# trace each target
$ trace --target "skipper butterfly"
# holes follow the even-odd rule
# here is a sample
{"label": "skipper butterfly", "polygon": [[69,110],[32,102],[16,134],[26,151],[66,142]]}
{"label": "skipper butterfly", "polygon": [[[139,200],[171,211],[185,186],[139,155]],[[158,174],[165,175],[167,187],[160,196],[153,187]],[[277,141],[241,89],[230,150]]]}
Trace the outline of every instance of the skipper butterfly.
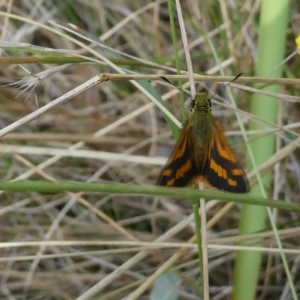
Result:
{"label": "skipper butterfly", "polygon": [[184,123],[177,142],[173,151],[166,164],[162,170],[157,181],[157,185],[166,186],[183,187],[187,185],[194,179],[206,182],[210,185],[218,189],[234,193],[245,193],[249,191],[249,183],[245,173],[231,149],[224,135],[221,124],[216,120],[211,112],[211,101],[206,93],[197,93],[191,103],[191,112],[188,119]]}

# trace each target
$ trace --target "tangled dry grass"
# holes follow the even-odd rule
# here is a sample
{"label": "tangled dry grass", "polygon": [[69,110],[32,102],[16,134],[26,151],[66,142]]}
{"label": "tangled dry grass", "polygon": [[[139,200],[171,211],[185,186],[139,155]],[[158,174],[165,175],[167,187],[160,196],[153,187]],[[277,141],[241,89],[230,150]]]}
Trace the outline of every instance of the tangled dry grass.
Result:
{"label": "tangled dry grass", "polygon": [[[156,293],[160,289],[173,291],[179,297],[170,299],[199,299],[199,280],[200,274],[195,245],[187,244],[195,232],[190,200],[176,200],[142,195],[138,196],[114,194],[75,193],[45,194],[35,192],[19,193],[1,192],[1,226],[0,299],[74,299],[82,295],[79,299],[123,299],[164,266],[166,261],[173,259],[165,274],[138,299],[159,299]],[[27,1],[1,3],[2,39],[11,43],[7,48],[2,42],[1,95],[1,129],[19,120],[101,73],[119,73],[100,58],[105,58],[126,73],[166,74],[165,68],[175,68],[173,42],[170,28],[168,7],[165,1]],[[0,150],[1,154],[0,166],[1,180],[31,179],[36,180],[154,184],[164,161],[174,145],[172,134],[161,111],[131,81],[106,81],[90,88],[37,118],[24,124],[1,139]],[[245,69],[248,76],[253,75],[257,37],[256,27],[259,10],[254,1],[237,1],[235,6],[227,5],[231,23],[230,30],[224,25],[228,21],[217,3],[209,5],[198,3],[209,37],[214,41],[220,62],[227,75],[235,75]],[[207,204],[209,256],[210,293],[213,299],[231,299],[233,266],[235,255],[233,250],[240,240],[238,236],[239,206],[212,201]],[[219,67],[200,29],[193,1],[182,1],[194,71],[218,75]],[[277,254],[264,252],[257,299],[293,299],[282,298],[287,288],[286,277]],[[276,166],[272,194],[289,201],[299,200],[299,150],[287,154],[283,164]],[[214,104],[214,115],[223,123],[231,142],[242,159],[245,155],[245,145],[232,109]],[[294,250],[299,249],[298,216],[295,212],[279,213],[277,221],[284,248]],[[159,94],[167,103],[168,110],[182,121],[183,117],[177,90],[156,81],[147,81],[139,82],[151,95]],[[299,134],[299,103],[282,103],[279,118],[295,135]],[[294,275],[295,287],[299,282],[299,252],[288,254],[288,260]],[[234,89],[240,110],[249,111],[249,93]],[[274,247],[273,232],[269,229],[257,235],[263,239],[262,247]],[[298,69],[297,58],[293,58],[287,65],[286,74],[297,77]],[[179,28],[176,34],[181,69],[186,70]],[[282,85],[282,94],[299,95],[299,85],[288,86]],[[218,85],[201,84],[213,94]],[[278,133],[281,140],[292,139],[291,133]],[[83,36],[68,32],[56,25],[66,26]],[[246,126],[252,116],[242,115],[242,120]],[[120,52],[136,57],[141,61],[119,55]],[[287,55],[293,51],[294,45],[288,43]],[[21,78],[20,89],[11,85]],[[13,151],[5,152],[6,146],[14,146]],[[289,29],[289,41],[293,40],[293,31]],[[224,91],[215,98],[223,100]],[[68,27],[67,23],[73,23],[78,28]],[[100,47],[101,42],[113,50]],[[144,162],[137,162],[138,157],[142,157]],[[124,161],[124,153],[130,160]]]}

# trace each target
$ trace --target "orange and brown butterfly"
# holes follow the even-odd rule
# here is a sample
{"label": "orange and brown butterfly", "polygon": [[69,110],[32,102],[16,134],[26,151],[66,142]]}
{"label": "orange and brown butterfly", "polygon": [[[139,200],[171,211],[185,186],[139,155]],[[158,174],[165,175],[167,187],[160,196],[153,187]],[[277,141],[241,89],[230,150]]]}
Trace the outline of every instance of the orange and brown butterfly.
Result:
{"label": "orange and brown butterfly", "polygon": [[164,186],[183,187],[189,184],[193,179],[203,181],[218,189],[234,193],[245,193],[249,191],[249,185],[248,180],[235,155],[228,144],[223,132],[221,124],[216,120],[211,112],[211,101],[206,93],[197,93],[191,103],[191,112],[188,119],[184,123],[175,147],[165,166],[162,170],[157,181],[157,185]]}

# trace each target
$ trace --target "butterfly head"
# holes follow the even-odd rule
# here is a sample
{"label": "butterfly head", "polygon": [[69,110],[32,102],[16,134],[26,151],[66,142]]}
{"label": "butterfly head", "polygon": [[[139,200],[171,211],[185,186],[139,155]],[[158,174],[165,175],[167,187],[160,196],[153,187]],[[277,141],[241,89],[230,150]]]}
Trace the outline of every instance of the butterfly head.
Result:
{"label": "butterfly head", "polygon": [[199,93],[198,93],[192,98],[190,107],[191,111],[196,110],[207,111],[211,111],[211,101],[207,93],[201,92]]}

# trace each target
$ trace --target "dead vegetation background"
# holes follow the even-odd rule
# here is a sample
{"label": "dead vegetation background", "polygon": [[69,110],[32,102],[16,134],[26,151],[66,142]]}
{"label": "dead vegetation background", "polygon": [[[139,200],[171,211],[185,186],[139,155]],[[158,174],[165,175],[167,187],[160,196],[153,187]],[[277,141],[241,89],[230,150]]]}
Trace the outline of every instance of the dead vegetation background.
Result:
{"label": "dead vegetation background", "polygon": [[[75,299],[101,281],[109,280],[92,298],[86,296],[79,299],[121,299],[134,290],[194,235],[191,201],[155,198],[146,196],[83,194],[64,193],[52,195],[29,192],[27,193],[1,193],[1,225],[0,238],[2,243],[0,269],[0,299]],[[1,180],[33,179],[39,180],[154,184],[161,167],[160,163],[155,164],[147,163],[148,157],[167,157],[175,142],[160,110],[153,106],[138,113],[150,100],[127,81],[109,81],[93,87],[1,139],[2,145],[14,145],[24,150],[1,154],[0,167]],[[73,62],[64,69],[49,75],[35,86],[18,88],[8,85],[25,76],[31,76],[45,70],[50,70],[56,65],[69,63],[72,51],[90,58],[96,57],[62,35],[52,32],[39,23],[53,28],[48,19],[59,25],[75,24],[83,35],[106,44],[113,49],[165,66],[174,67],[174,51],[170,28],[168,7],[165,1],[79,1],[24,1],[2,1],[0,11],[20,16],[22,20],[1,14],[1,40],[38,46],[43,48],[66,49],[65,53],[39,51],[29,48],[2,48],[2,58],[13,57],[18,58],[17,63],[2,63],[0,72],[1,92],[0,123],[3,128],[76,87],[99,73],[114,72],[108,65],[88,62],[87,58]],[[259,10],[254,1],[236,1],[227,3],[230,20],[225,20],[217,1],[198,3],[203,20],[195,20],[193,1],[182,1],[194,70],[219,75],[217,65],[202,34],[200,23],[204,23],[215,44],[220,61],[224,64],[227,75],[235,75],[242,71],[249,77],[253,74]],[[178,298],[167,299],[199,299],[199,270],[194,247],[190,249],[174,263],[166,280],[161,277],[156,286],[175,291]],[[231,250],[211,249],[209,253],[210,285],[211,299],[231,299],[231,291],[234,254]],[[265,255],[259,288],[260,299],[278,299],[285,284],[281,263],[271,256]],[[234,206],[209,229],[209,244],[235,244],[230,238],[236,236],[240,207]],[[287,158],[285,171],[291,183],[281,182],[283,198],[293,201],[299,192],[299,150]],[[119,56],[68,33],[128,71],[150,74],[165,74],[157,67],[151,68]],[[244,145],[231,110],[214,105],[214,115],[222,121],[233,145],[243,145],[236,150],[240,157],[244,157]],[[278,223],[282,224],[286,247],[293,249],[299,247],[298,216],[292,213],[281,214]],[[84,142],[80,149],[119,154],[126,153],[132,155],[132,163],[124,162],[103,156],[100,160],[86,157],[72,157],[64,152],[80,141]],[[285,124],[297,124],[299,120],[299,104],[286,104],[281,113]],[[174,95],[167,100],[168,109],[182,122],[178,95]],[[286,72],[290,77],[298,77],[300,60],[296,57],[287,63]],[[239,108],[246,111],[249,107],[249,94],[235,90]],[[136,257],[135,262],[119,276],[113,272],[143,250],[149,252],[141,258]],[[152,81],[151,85],[161,97],[174,89]],[[224,205],[213,201],[208,208],[208,219],[214,216]],[[148,291],[138,299],[158,299],[155,286],[150,286]],[[166,233],[168,237],[162,241],[174,243],[167,248],[151,243]],[[288,33],[290,42],[286,56],[295,50],[292,24]],[[182,69],[186,69],[179,29],[177,35]],[[292,254],[289,261],[295,268],[295,281],[299,280],[299,263]],[[282,87],[282,92],[298,96],[298,86]],[[267,233],[264,240],[265,246],[272,245],[272,233]],[[136,154],[145,157],[145,164],[134,162]],[[224,24],[230,21],[232,36],[228,36]],[[56,149],[56,155],[47,155],[47,150]],[[241,29],[248,22],[246,36]],[[218,86],[207,84],[212,92]],[[31,62],[23,62],[24,58],[32,58]],[[177,291],[174,282],[179,282]],[[245,124],[250,120],[244,117]]]}

